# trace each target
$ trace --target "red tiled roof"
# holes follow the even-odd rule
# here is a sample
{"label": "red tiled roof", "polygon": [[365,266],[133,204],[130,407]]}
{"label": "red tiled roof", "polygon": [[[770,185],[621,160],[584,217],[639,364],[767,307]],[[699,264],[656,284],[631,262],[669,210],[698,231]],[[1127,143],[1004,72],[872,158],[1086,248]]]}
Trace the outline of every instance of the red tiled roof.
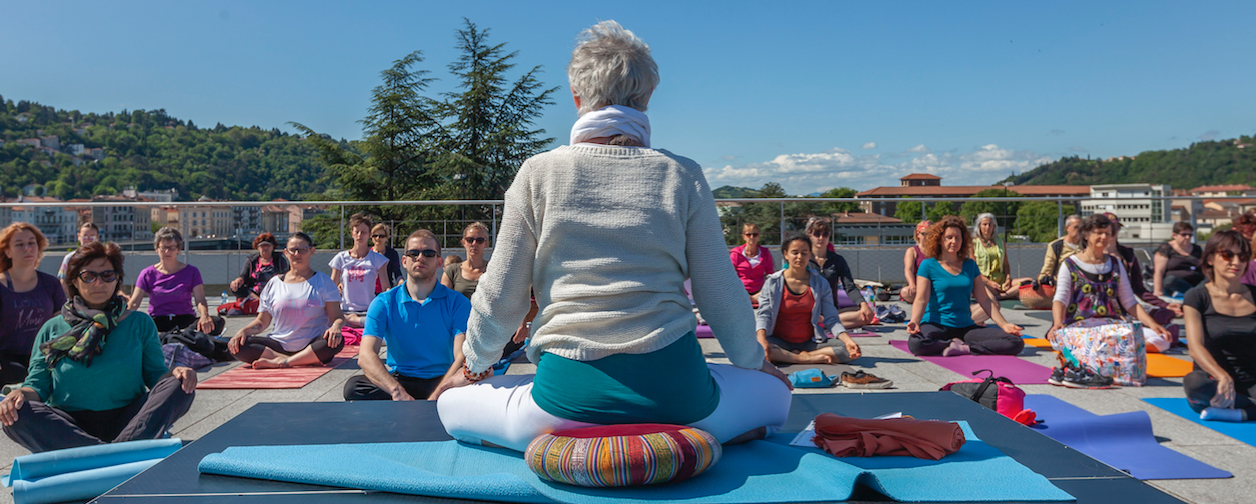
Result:
{"label": "red tiled roof", "polygon": [[863,224],[867,223],[896,224],[901,223],[904,221],[893,217],[870,213],[856,212],[858,213],[848,213],[832,214],[834,224]]}
{"label": "red tiled roof", "polygon": [[1252,187],[1244,184],[1229,184],[1225,185],[1219,185],[1201,186],[1190,190],[1191,193],[1204,192],[1220,192],[1241,191],[1245,191],[1253,189]]}
{"label": "red tiled roof", "polygon": [[[908,187],[894,186],[884,186],[857,193],[857,197],[879,196],[883,197],[900,196],[929,196],[942,197],[946,196],[967,197],[987,189],[1002,189],[1004,186],[912,186]],[[1090,196],[1090,186],[1060,185],[1026,185],[1024,186],[1012,186],[1009,190],[1024,196],[1068,195],[1073,196]]]}
{"label": "red tiled roof", "polygon": [[915,174],[910,174],[900,178],[900,180],[941,180],[941,177],[929,174],[922,174],[919,173]]}

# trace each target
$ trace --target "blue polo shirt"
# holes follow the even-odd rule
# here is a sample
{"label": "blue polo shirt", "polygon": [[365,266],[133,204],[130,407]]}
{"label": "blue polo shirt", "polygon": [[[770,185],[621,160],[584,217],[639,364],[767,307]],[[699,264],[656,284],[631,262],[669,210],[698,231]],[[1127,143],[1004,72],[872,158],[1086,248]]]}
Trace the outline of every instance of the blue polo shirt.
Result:
{"label": "blue polo shirt", "polygon": [[387,346],[386,363],[390,370],[404,376],[416,378],[434,378],[443,376],[454,363],[453,343],[456,336],[466,332],[471,306],[466,297],[438,283],[427,299],[420,301],[412,299],[404,283],[378,295],[369,306],[364,334],[383,339]]}

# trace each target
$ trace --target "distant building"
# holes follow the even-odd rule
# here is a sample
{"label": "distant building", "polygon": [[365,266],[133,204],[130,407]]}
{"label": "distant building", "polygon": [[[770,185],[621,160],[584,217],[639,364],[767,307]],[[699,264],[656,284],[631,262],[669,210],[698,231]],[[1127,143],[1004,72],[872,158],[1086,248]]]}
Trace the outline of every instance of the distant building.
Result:
{"label": "distant building", "polygon": [[84,154],[85,148],[84,144],[77,143],[75,144],[71,144],[67,146],[67,147],[71,154],[76,156],[80,156]]}
{"label": "distant building", "polygon": [[897,245],[914,243],[914,224],[904,224],[902,220],[893,217],[876,214],[843,212],[845,213],[832,214],[832,224],[833,240],[836,245]]}
{"label": "distant building", "polygon": [[90,148],[85,150],[87,157],[97,160],[102,160],[104,157],[104,152],[102,148]]}
{"label": "distant building", "polygon": [[1081,207],[1081,216],[1109,212],[1115,214],[1122,222],[1123,226],[1119,234],[1119,238],[1131,241],[1142,241],[1146,242],[1167,240],[1171,233],[1174,201],[1170,199],[1160,199],[1172,195],[1171,187],[1167,185],[1139,184],[1109,184],[1091,186],[1091,200],[1084,202]]}
{"label": "distant building", "polygon": [[288,209],[277,205],[269,205],[261,207],[262,217],[261,222],[263,231],[274,234],[277,238],[284,239],[290,232],[290,218],[291,214]]}
{"label": "distant building", "polygon": [[[76,238],[78,216],[76,210],[70,207],[54,206],[16,206],[0,208],[0,227],[9,225],[14,222],[27,222],[35,225],[45,237],[50,245],[60,245],[74,242]],[[57,198],[41,196],[24,196],[5,202],[12,203],[39,203],[62,202]]]}
{"label": "distant building", "polygon": [[[908,197],[958,199],[971,197],[984,190],[993,189],[1004,189],[1003,186],[941,186],[941,177],[924,174],[912,174],[900,178],[900,186],[884,186],[861,192],[855,196],[868,200],[860,202],[861,209],[866,213],[893,216],[896,211],[897,201],[878,201],[889,199]],[[1077,206],[1078,198],[1090,195],[1090,186],[1058,185],[1023,185],[1007,189],[1023,196],[1063,198],[1064,204]]]}
{"label": "distant building", "polygon": [[900,179],[901,188],[903,187],[941,186],[941,177],[929,174],[910,174]]}
{"label": "distant building", "polygon": [[129,198],[121,195],[93,197],[92,202],[107,202],[116,203],[116,205],[91,207],[91,221],[99,227],[102,240],[120,242],[144,241],[151,240],[153,236],[151,225],[151,209],[146,206],[129,205],[126,203],[149,201],[145,198],[139,197]]}
{"label": "distant building", "polygon": [[41,143],[40,139],[36,138],[29,138],[27,139],[20,139],[15,142],[19,145],[24,145],[30,147],[37,148],[41,147]]}
{"label": "distant building", "polygon": [[40,137],[41,144],[42,146],[58,151],[60,150],[60,143],[58,137],[55,135],[48,136]]}
{"label": "distant building", "polygon": [[179,194],[177,189],[172,188],[164,191],[138,191],[132,186],[122,191],[123,195],[130,198],[141,197],[151,201],[162,202],[172,202],[178,199]]}
{"label": "distant building", "polygon": [[[179,222],[186,238],[217,238],[231,236],[234,232],[232,207],[202,205],[180,206]],[[203,195],[198,201],[205,202],[215,201]]]}
{"label": "distant building", "polygon": [[1188,195],[1203,197],[1220,197],[1234,195],[1246,195],[1256,190],[1251,186],[1244,184],[1229,184],[1225,185],[1214,185],[1197,187],[1188,191]]}
{"label": "distant building", "polygon": [[258,206],[232,206],[231,209],[233,216],[233,227],[239,233],[241,237],[252,237],[264,232],[262,207]]}

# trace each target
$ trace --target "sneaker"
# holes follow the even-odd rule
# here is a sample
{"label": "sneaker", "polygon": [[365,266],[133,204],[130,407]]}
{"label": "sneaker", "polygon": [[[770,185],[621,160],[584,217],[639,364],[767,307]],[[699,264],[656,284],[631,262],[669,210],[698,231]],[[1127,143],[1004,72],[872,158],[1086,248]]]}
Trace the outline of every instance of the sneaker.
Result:
{"label": "sneaker", "polygon": [[893,386],[893,381],[872,375],[861,370],[855,373],[845,372],[842,373],[840,384],[848,388],[857,389],[885,389]]}
{"label": "sneaker", "polygon": [[1063,383],[1065,376],[1066,372],[1065,368],[1061,367],[1055,367],[1053,370],[1051,375],[1048,379],[1048,383],[1054,385],[1058,386],[1062,386],[1065,384]]}
{"label": "sneaker", "polygon": [[1070,369],[1065,372],[1063,385],[1070,388],[1089,389],[1107,389],[1113,387],[1113,380],[1109,377],[1101,376],[1089,370],[1078,370]]}

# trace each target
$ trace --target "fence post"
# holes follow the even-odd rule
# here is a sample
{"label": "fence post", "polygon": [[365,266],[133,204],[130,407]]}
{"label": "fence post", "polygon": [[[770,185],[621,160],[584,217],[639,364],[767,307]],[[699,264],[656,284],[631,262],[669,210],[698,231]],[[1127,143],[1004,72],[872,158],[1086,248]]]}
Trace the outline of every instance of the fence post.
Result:
{"label": "fence post", "polygon": [[1064,236],[1065,233],[1064,228],[1064,218],[1062,208],[1062,200],[1057,200],[1057,236]]}
{"label": "fence post", "polygon": [[784,244],[785,240],[785,227],[784,206],[784,202],[780,202],[780,244]]}
{"label": "fence post", "polygon": [[345,208],[343,204],[341,206],[340,224],[339,243],[339,249],[344,251],[344,230],[345,224],[344,220]]}

